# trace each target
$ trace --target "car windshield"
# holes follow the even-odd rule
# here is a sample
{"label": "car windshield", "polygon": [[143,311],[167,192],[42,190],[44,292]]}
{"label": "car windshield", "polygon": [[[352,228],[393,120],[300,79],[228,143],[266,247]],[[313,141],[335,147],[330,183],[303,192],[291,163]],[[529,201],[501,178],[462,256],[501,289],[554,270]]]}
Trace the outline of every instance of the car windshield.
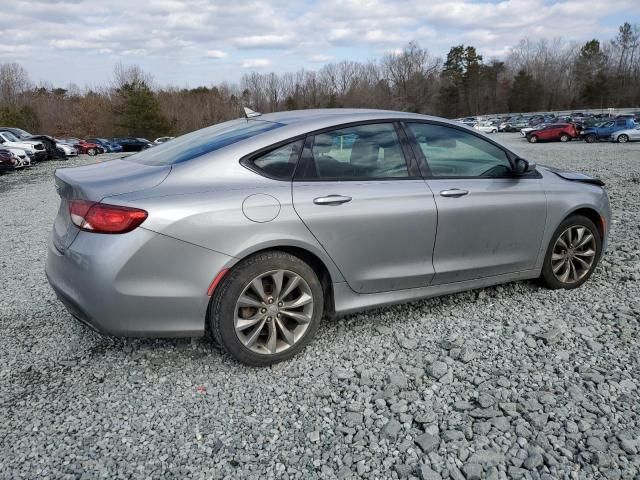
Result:
{"label": "car windshield", "polygon": [[265,121],[240,119],[226,122],[195,131],[159,145],[151,149],[146,149],[141,152],[126,158],[128,160],[148,165],[169,165],[186,161],[217,150],[232,144],[283,126],[283,124]]}
{"label": "car windshield", "polygon": [[11,142],[18,142],[20,141],[15,135],[8,131],[4,131],[6,132],[2,132],[5,139]]}

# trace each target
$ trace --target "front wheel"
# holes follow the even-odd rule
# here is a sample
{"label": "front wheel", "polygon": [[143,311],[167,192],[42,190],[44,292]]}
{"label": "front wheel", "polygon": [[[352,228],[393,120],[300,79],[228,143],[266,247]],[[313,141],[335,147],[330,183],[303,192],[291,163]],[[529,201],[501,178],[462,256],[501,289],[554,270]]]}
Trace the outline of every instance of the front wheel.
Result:
{"label": "front wheel", "polygon": [[571,139],[570,138],[568,135],[564,134],[562,136],[561,134],[560,141],[563,142],[567,142]]}
{"label": "front wheel", "polygon": [[597,139],[595,134],[590,134],[585,137],[585,141],[588,143],[594,143]]}
{"label": "front wheel", "polygon": [[618,136],[617,141],[619,143],[624,143],[628,142],[629,138],[626,134],[622,134]]}
{"label": "front wheel", "polygon": [[268,366],[290,358],[298,353],[311,341],[317,330],[323,313],[324,299],[322,286],[314,270],[299,258],[281,251],[268,251],[245,259],[230,271],[216,290],[210,306],[209,320],[215,341],[238,361],[255,366]]}
{"label": "front wheel", "polygon": [[87,150],[87,154],[90,156],[95,156],[97,152],[96,149],[92,148],[90,148]]}
{"label": "front wheel", "polygon": [[544,261],[541,277],[546,286],[552,289],[572,289],[578,287],[588,280],[595,268],[600,257],[602,246],[602,240],[596,227],[592,221],[585,217],[576,215],[568,218],[561,223],[552,236]]}
{"label": "front wheel", "polygon": [[528,140],[530,144],[531,143],[537,143],[538,139],[538,137],[534,135],[532,136],[530,136]]}

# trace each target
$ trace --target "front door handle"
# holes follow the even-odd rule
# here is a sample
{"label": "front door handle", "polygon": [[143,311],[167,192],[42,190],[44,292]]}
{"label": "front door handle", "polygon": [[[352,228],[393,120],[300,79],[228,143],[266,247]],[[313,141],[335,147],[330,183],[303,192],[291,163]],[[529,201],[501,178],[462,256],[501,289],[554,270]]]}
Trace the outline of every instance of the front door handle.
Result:
{"label": "front door handle", "polygon": [[353,199],[349,196],[335,195],[330,195],[322,197],[318,197],[313,200],[314,203],[318,205],[338,205],[349,202]]}
{"label": "front door handle", "polygon": [[452,188],[454,189],[444,190],[440,192],[440,195],[444,197],[450,197],[457,198],[468,194],[469,192],[466,190],[459,189],[457,188]]}

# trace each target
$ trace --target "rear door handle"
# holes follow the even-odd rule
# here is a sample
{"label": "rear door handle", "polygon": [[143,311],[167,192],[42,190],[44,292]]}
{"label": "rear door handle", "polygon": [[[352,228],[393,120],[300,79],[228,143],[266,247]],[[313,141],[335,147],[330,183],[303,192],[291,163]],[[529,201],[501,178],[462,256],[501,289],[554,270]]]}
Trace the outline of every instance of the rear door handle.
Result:
{"label": "rear door handle", "polygon": [[447,190],[440,191],[440,195],[444,197],[450,197],[457,198],[468,194],[469,192],[465,190],[455,188]]}
{"label": "rear door handle", "polygon": [[349,196],[335,195],[330,195],[322,197],[318,197],[313,200],[314,203],[318,205],[338,205],[349,202],[353,199]]}

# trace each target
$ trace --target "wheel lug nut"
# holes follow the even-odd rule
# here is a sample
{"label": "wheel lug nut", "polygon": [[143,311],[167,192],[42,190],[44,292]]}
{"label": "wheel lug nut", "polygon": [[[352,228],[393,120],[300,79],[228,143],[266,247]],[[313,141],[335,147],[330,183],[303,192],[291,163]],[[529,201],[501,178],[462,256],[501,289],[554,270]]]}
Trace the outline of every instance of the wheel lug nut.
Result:
{"label": "wheel lug nut", "polygon": [[270,321],[272,320],[272,317],[267,317],[267,320]]}
{"label": "wheel lug nut", "polygon": [[274,302],[273,298],[269,298],[268,301],[269,304],[272,304]]}
{"label": "wheel lug nut", "polygon": [[283,302],[279,302],[278,305],[280,307],[284,306],[283,305]]}
{"label": "wheel lug nut", "polygon": [[267,311],[267,309],[265,308],[261,308],[261,313],[266,313]]}

